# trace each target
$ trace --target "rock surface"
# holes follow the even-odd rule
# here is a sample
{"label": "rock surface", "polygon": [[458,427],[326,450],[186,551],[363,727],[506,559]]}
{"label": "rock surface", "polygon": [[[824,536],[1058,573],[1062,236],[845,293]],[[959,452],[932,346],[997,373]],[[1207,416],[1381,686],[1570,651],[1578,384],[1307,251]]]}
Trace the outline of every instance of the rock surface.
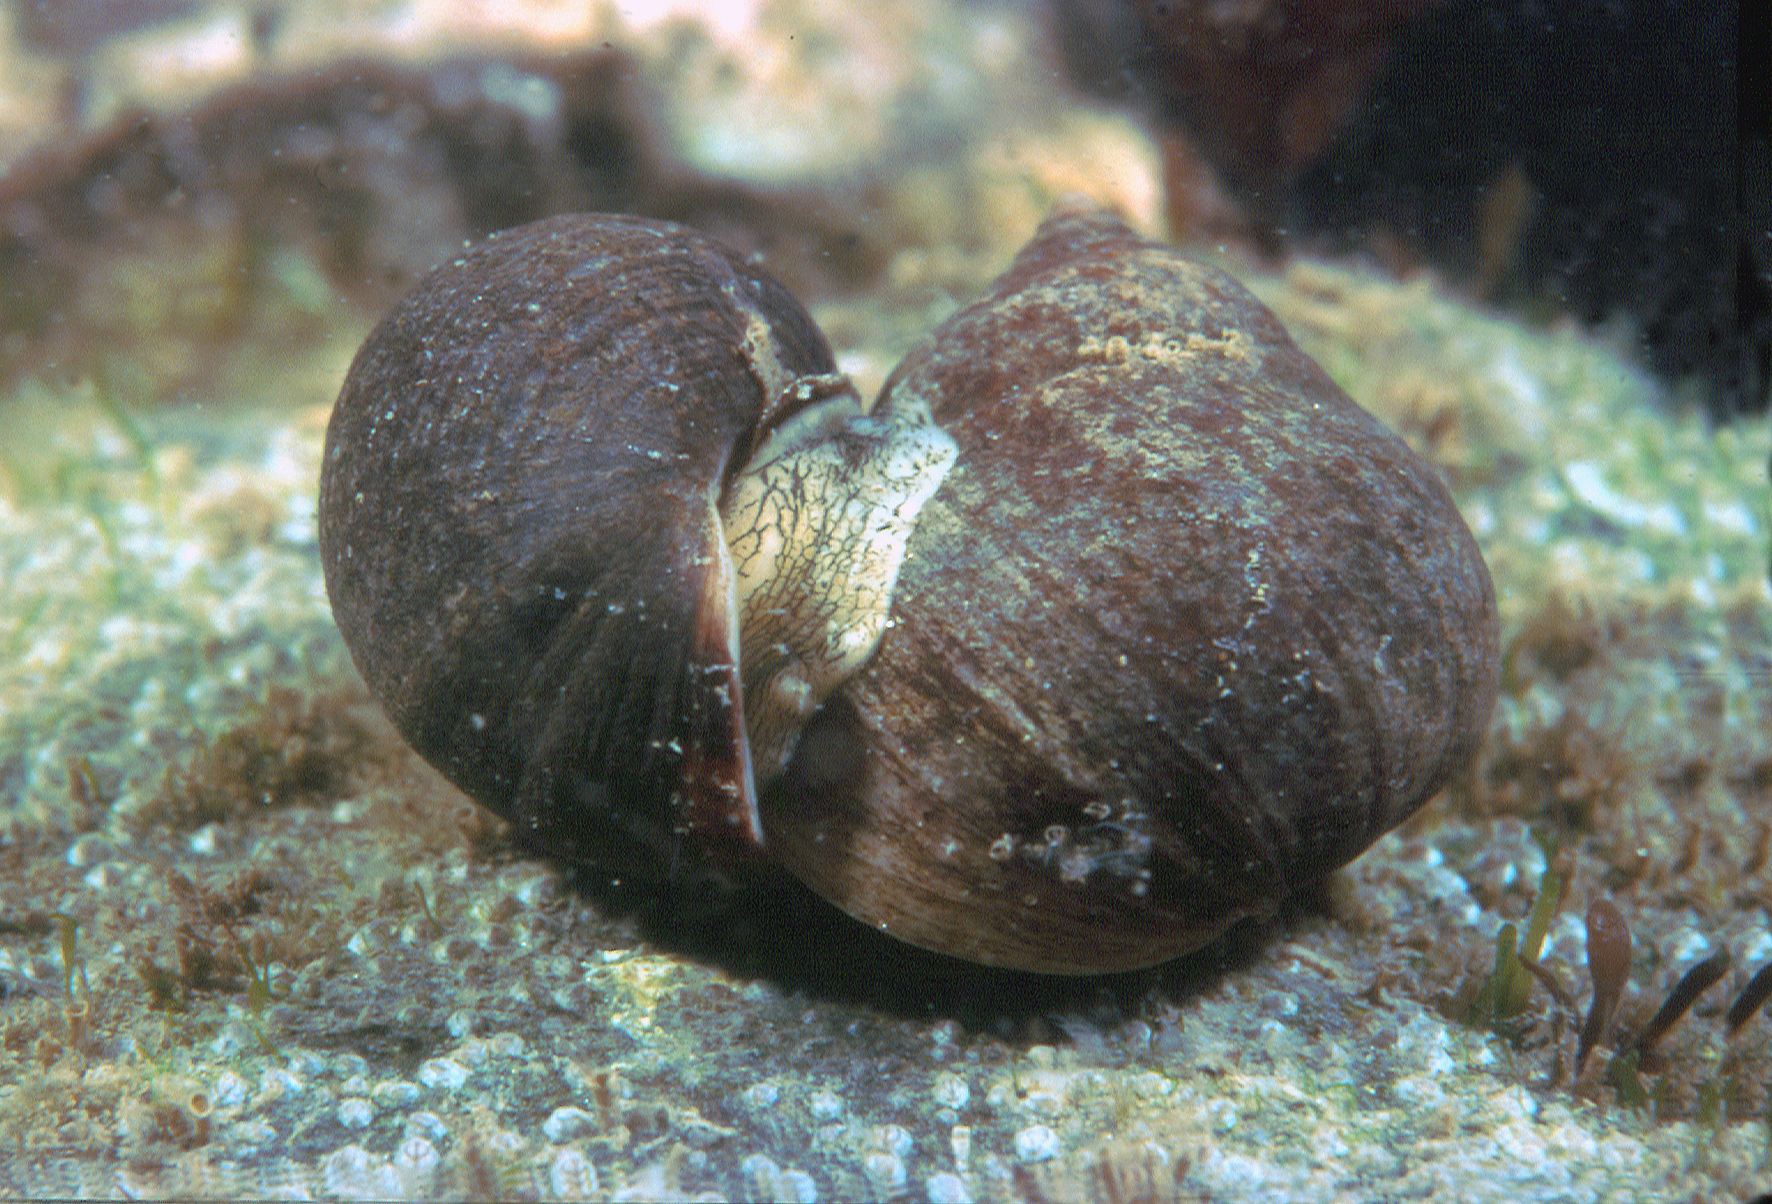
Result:
{"label": "rock surface", "polygon": [[[237,261],[137,213],[95,228],[107,269],[141,287],[86,371],[29,372],[8,387],[0,478],[0,1192],[25,1196],[523,1196],[558,1199],[1268,1200],[1427,1196],[1498,1201],[1739,1200],[1772,1190],[1767,1152],[1772,1016],[1725,1034],[1721,1011],[1772,952],[1772,596],[1764,428],[1709,429],[1609,349],[1564,330],[1526,331],[1444,300],[1425,279],[1401,285],[1302,260],[1274,278],[1238,271],[1333,378],[1442,470],[1495,575],[1502,627],[1502,691],[1476,776],[1338,875],[1318,899],[1143,975],[1062,983],[898,965],[801,899],[725,910],[695,899],[646,904],[516,856],[507,835],[408,754],[355,679],[326,609],[313,529],[323,419],[371,314],[334,304],[323,260],[290,243],[275,259],[282,303],[179,344],[232,365],[164,392],[153,322],[233,313],[221,292]],[[831,53],[813,6],[779,6],[728,27],[669,21],[619,32],[697,132],[672,143],[690,164],[753,135],[720,111],[751,88],[831,102],[857,156],[892,168],[814,195],[879,238],[868,289],[807,289],[848,370],[876,384],[914,337],[981,290],[1060,194],[1081,188],[1147,219],[1152,174],[1140,134],[1051,89],[1021,11],[918,3],[840,29],[881,38]],[[1637,954],[1619,1018],[1584,1077],[1567,1069],[1588,990],[1580,916],[1603,894],[1630,920]],[[301,10],[315,56],[382,48],[416,61],[438,47],[412,29],[486,31],[464,8],[531,24],[533,46],[594,32],[548,26],[552,7],[431,6],[398,31]],[[1735,967],[1670,1036],[1640,1101],[1607,1065],[1689,967],[1721,948]],[[1503,924],[1522,928],[1551,868],[1568,896],[1549,921],[1541,960],[1569,1003],[1534,985],[1518,1013],[1485,996]],[[121,89],[129,53],[148,63],[192,62],[212,25],[141,31],[93,61]],[[47,67],[21,55],[0,86],[36,98]]]}

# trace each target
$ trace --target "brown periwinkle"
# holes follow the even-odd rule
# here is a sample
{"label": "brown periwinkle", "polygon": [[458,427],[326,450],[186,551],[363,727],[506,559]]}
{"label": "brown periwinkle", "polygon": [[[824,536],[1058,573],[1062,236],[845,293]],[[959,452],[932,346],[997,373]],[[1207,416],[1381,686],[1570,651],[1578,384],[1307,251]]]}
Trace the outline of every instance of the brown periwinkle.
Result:
{"label": "brown periwinkle", "polygon": [[512,821],[533,849],[649,879],[757,861],[756,779],[779,770],[805,717],[877,644],[909,521],[952,461],[953,443],[910,406],[891,424],[867,416],[810,317],[774,278],[710,238],[675,224],[616,215],[551,218],[496,235],[427,274],[371,333],[352,364],[327,429],[318,514],[322,558],[335,618],[365,679],[411,746],[473,798]]}
{"label": "brown periwinkle", "polygon": [[319,519],[333,610],[364,676],[412,745],[538,851],[644,881],[784,867],[854,917],[919,947],[990,966],[1073,975],[1146,967],[1196,947],[1354,857],[1441,788],[1471,758],[1494,703],[1497,657],[1494,594],[1481,556],[1436,472],[1335,386],[1242,286],[1092,212],[1054,216],[986,297],[953,316],[899,366],[874,407],[861,406],[809,317],[766,273],[703,236],[670,224],[602,215],[557,218],[496,236],[433,272],[372,334],[352,366],[328,432]]}
{"label": "brown periwinkle", "polygon": [[875,660],[845,686],[842,730],[809,735],[805,750],[838,748],[851,766],[833,782],[814,765],[791,765],[763,813],[770,852],[836,905],[912,943],[992,965],[1072,974],[1147,966],[1193,948],[1353,858],[1433,796],[1472,756],[1491,714],[1497,683],[1497,623],[1492,583],[1477,547],[1437,473],[1331,381],[1244,288],[1101,215],[1075,211],[1050,219],[987,296],[952,317],[896,370],[876,408],[924,408],[959,444],[958,462],[919,517],[894,599],[892,628]]}

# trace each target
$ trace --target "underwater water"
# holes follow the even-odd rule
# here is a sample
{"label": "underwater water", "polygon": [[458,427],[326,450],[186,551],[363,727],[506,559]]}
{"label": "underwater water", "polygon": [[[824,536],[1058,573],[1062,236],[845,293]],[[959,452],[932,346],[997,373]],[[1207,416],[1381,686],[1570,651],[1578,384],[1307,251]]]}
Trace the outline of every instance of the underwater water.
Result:
{"label": "underwater water", "polygon": [[[0,1187],[19,1196],[929,1200],[1334,1199],[1436,1194],[1490,1200],[1737,1199],[1772,1190],[1772,1014],[1730,1015],[1772,955],[1772,434],[1762,420],[1713,421],[1698,384],[1668,384],[1643,365],[1627,317],[1606,328],[1473,300],[1459,275],[1404,255],[1265,249],[1258,234],[1187,239],[1175,149],[1151,116],[1068,83],[1046,9],[918,2],[854,11],[795,5],[567,16],[547,5],[291,6],[273,26],[220,6],[81,38],[79,52],[23,37],[2,72],[7,274],[0,524]],[[465,240],[551,213],[605,209],[684,221],[757,258],[805,301],[865,399],[930,329],[985,290],[1052,208],[1080,194],[1241,279],[1339,386],[1398,433],[1444,479],[1494,578],[1501,650],[1496,710],[1469,772],[1329,881],[1195,954],[1130,974],[1052,979],[919,959],[786,885],[743,898],[650,893],[541,860],[408,748],[355,671],[329,607],[315,520],[326,420],[354,353],[386,309]],[[1621,1000],[1583,1066],[1577,1051],[1594,994],[1585,917],[1599,899],[1617,906],[1633,939]],[[1663,1034],[1653,1018],[1689,971],[1726,952],[1727,968]],[[1534,976],[1507,954],[1536,943]]]}

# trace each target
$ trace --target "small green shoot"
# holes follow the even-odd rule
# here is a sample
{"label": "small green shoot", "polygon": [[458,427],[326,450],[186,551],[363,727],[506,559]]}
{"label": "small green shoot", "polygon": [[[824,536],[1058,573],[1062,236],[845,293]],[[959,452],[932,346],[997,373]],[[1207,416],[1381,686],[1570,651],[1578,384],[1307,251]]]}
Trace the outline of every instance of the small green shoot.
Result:
{"label": "small green shoot", "polygon": [[[72,982],[77,964],[78,930],[77,922],[70,916],[58,912],[55,917],[58,927],[59,947],[64,979],[64,993],[71,998],[72,992]],[[78,966],[84,992],[90,996],[90,985],[87,979],[84,962],[80,961]]]}
{"label": "small green shoot", "polygon": [[435,917],[422,884],[415,881],[412,886],[431,932],[438,933],[442,932],[442,927]]}
{"label": "small green shoot", "polygon": [[1718,1079],[1712,1079],[1700,1085],[1698,1105],[1698,1120],[1701,1128],[1720,1129],[1727,1115],[1722,1084]]}
{"label": "small green shoot", "polygon": [[1495,1030],[1503,1017],[1502,1010],[1512,991],[1513,976],[1517,973],[1516,962],[1517,928],[1512,924],[1504,924],[1497,935],[1494,967],[1472,1003],[1467,1021],[1471,1026]]}
{"label": "small green shoot", "polygon": [[108,419],[131,449],[136,466],[152,489],[158,486],[157,472],[153,454],[155,443],[131,407],[122,400],[122,391],[106,374],[93,379],[92,396],[96,407]]}
{"label": "small green shoot", "polygon": [[1651,1102],[1638,1074],[1638,1051],[1633,1048],[1611,1060],[1607,1070],[1607,1078],[1613,1086],[1622,1105],[1637,1110],[1646,1109]]}
{"label": "small green shoot", "polygon": [[[1519,961],[1536,965],[1540,960],[1550,924],[1560,905],[1564,884],[1555,867],[1555,860],[1547,849],[1547,863],[1528,922],[1525,939],[1519,949]],[[1505,998],[1506,1007],[1503,1014],[1509,1017],[1518,1016],[1526,1007],[1531,981],[1515,967],[1511,982],[1510,992]]]}
{"label": "small green shoot", "polygon": [[282,1051],[266,1033],[263,1023],[263,1012],[272,995],[268,977],[268,967],[255,960],[233,927],[222,919],[222,926],[227,933],[248,976],[247,1003],[251,1028],[262,1050],[273,1057],[282,1059]]}
{"label": "small green shoot", "polygon": [[1467,1018],[1468,1025],[1491,1030],[1503,1036],[1513,1036],[1529,1002],[1532,985],[1550,925],[1561,903],[1564,883],[1555,866],[1554,847],[1546,847],[1546,864],[1523,937],[1515,924],[1504,924],[1497,934],[1493,969],[1473,1000]]}

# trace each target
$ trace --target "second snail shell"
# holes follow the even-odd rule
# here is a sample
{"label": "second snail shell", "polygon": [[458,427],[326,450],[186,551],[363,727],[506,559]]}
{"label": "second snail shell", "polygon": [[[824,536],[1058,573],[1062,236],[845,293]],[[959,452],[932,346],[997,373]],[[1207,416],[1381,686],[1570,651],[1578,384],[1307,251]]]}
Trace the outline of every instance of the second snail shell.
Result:
{"label": "second snail shell", "polygon": [[1495,597],[1480,555],[1437,474],[1327,379],[1242,286],[1093,213],[1051,219],[986,297],[942,324],[866,407],[836,372],[822,336],[779,283],[706,237],[667,223],[594,215],[554,219],[496,237],[435,271],[372,334],[353,365],[328,432],[319,520],[334,612],[364,676],[413,746],[480,802],[512,819],[530,848],[644,879],[782,865],[840,908],[914,945],[990,965],[1071,975],[1143,967],[1187,951],[1355,856],[1451,780],[1481,740],[1497,688]]}

